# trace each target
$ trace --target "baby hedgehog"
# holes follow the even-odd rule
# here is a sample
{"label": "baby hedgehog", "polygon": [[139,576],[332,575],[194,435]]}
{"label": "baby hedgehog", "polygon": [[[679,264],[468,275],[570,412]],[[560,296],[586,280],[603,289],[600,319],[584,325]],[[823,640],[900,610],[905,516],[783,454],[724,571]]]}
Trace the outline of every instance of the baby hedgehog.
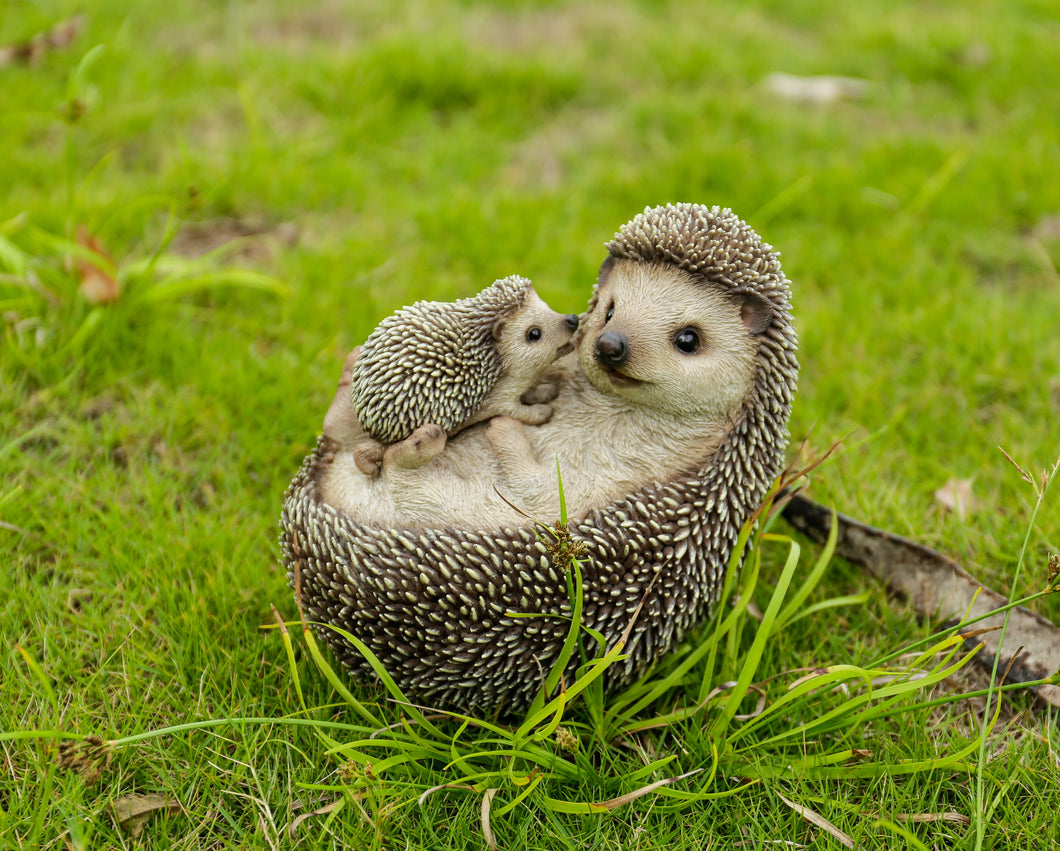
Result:
{"label": "baby hedgehog", "polygon": [[420,301],[385,318],[368,337],[355,364],[351,384],[352,401],[363,429],[379,443],[364,442],[354,451],[358,467],[369,476],[378,473],[384,445],[402,441],[424,424],[437,423],[450,435],[470,425],[498,415],[507,415],[531,425],[548,421],[553,409],[547,404],[524,405],[519,399],[557,358],[572,351],[578,316],[555,313],[536,293],[529,279],[515,275],[498,280],[475,296],[451,303]]}

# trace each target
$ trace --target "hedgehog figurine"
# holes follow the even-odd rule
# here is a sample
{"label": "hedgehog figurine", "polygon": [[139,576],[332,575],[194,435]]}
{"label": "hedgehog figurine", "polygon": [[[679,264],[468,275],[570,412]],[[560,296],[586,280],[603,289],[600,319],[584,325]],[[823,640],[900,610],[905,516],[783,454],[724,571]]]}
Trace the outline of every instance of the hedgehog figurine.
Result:
{"label": "hedgehog figurine", "polygon": [[451,303],[419,301],[382,320],[363,345],[353,372],[351,387],[352,402],[361,426],[376,442],[364,441],[355,452],[357,467],[367,475],[377,475],[385,446],[402,441],[424,424],[435,423],[451,436],[470,425],[503,414],[535,426],[547,420],[553,411],[547,403],[525,404],[520,399],[557,358],[574,350],[573,336],[578,326],[578,315],[555,313],[536,293],[530,280],[517,275],[498,280],[475,296]]}
{"label": "hedgehog figurine", "polygon": [[[730,210],[680,203],[647,209],[617,231],[579,334],[578,361],[568,372],[550,422],[526,431],[540,457],[553,446],[570,467],[621,451],[628,460],[664,446],[696,445],[678,432],[705,422],[686,418],[688,388],[728,409],[711,420],[717,431],[696,454],[671,459],[656,472],[631,470],[618,493],[609,492],[572,510],[567,527],[572,545],[582,549],[582,624],[602,634],[609,646],[628,633],[623,659],[608,668],[604,685],[612,691],[629,685],[715,610],[739,534],[783,466],[787,428],[798,370],[789,285],[774,250]],[[322,484],[352,447],[326,431],[287,490],[280,522],[283,561],[305,617],[357,679],[374,679],[373,669],[343,633],[354,635],[374,653],[409,699],[425,705],[514,714],[526,709],[540,689],[543,677],[559,656],[570,624],[569,565],[551,550],[530,520],[514,523],[483,513],[476,527],[426,522],[404,525],[382,511],[373,515],[372,488],[386,487],[388,471],[373,481],[352,472],[350,494],[365,493],[363,509],[353,514],[324,500]],[[457,436],[438,462],[465,463],[487,476],[495,459],[483,434],[504,418]],[[734,364],[714,363],[718,327],[728,336]],[[583,659],[573,658],[563,674],[570,683]],[[666,317],[672,291],[683,299]],[[637,349],[646,345],[655,353],[642,360]],[[647,325],[637,317],[647,309],[653,314]],[[688,314],[698,291],[704,302]],[[730,374],[737,391],[725,392]]]}

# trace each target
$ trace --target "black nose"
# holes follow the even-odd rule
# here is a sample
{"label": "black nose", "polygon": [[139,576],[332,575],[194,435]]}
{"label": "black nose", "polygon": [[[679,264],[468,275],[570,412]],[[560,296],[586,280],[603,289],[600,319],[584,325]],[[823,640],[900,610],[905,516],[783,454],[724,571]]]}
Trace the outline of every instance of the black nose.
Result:
{"label": "black nose", "polygon": [[609,331],[600,335],[595,344],[595,353],[598,360],[605,365],[614,368],[619,367],[625,363],[629,356],[629,346],[627,338],[619,332]]}
{"label": "black nose", "polygon": [[579,316],[574,314],[570,314],[565,316],[564,320],[569,330],[573,332],[577,330],[579,323]]}

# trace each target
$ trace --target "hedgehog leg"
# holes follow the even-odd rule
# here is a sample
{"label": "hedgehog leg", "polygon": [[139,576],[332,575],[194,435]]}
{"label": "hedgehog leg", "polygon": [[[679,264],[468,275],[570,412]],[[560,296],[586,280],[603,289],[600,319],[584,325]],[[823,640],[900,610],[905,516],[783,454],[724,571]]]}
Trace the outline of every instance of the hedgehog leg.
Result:
{"label": "hedgehog leg", "polygon": [[378,476],[382,468],[384,453],[386,448],[384,444],[373,440],[367,440],[356,445],[353,455],[355,464],[360,472],[371,479]]}
{"label": "hedgehog leg", "polygon": [[526,435],[525,429],[522,422],[509,416],[494,416],[485,427],[485,434],[503,470],[521,471],[539,466]]}
{"label": "hedgehog leg", "polygon": [[555,469],[539,463],[535,457],[522,422],[507,416],[498,416],[490,420],[485,433],[499,465],[499,484],[503,486],[505,497],[525,512],[536,515],[555,514],[558,504],[558,492]]}
{"label": "hedgehog leg", "polygon": [[552,406],[544,404],[536,404],[530,405],[518,404],[509,412],[510,416],[523,423],[530,425],[540,425],[548,421],[554,412]]}
{"label": "hedgehog leg", "polygon": [[551,381],[544,381],[532,387],[525,392],[519,400],[525,405],[536,405],[549,402],[555,399],[559,393],[559,384]]}
{"label": "hedgehog leg", "polygon": [[383,456],[384,467],[396,466],[403,469],[417,469],[425,465],[444,450],[447,437],[445,430],[438,424],[426,424],[416,429],[409,437],[387,448]]}

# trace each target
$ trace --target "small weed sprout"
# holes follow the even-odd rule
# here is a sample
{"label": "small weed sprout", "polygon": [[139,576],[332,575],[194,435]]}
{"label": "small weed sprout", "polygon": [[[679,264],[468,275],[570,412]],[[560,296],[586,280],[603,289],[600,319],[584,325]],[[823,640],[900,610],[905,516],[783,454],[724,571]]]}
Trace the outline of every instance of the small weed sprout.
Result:
{"label": "small weed sprout", "polygon": [[156,311],[167,303],[222,289],[241,289],[286,298],[289,288],[276,278],[256,271],[227,266],[222,262],[240,243],[236,239],[198,257],[185,257],[170,251],[171,244],[197,199],[148,196],[128,200],[128,207],[167,210],[162,233],[153,248],[115,260],[101,244],[75,191],[77,135],[86,112],[97,108],[102,96],[91,79],[91,72],[106,51],[104,44],[92,47],[70,73],[65,100],[60,110],[65,122],[65,146],[66,226],[59,232],[36,226],[24,212],[0,223],[0,313],[6,330],[4,348],[20,366],[50,382],[62,380],[71,365],[79,366],[97,345],[107,345],[108,334],[133,327],[144,311]]}

